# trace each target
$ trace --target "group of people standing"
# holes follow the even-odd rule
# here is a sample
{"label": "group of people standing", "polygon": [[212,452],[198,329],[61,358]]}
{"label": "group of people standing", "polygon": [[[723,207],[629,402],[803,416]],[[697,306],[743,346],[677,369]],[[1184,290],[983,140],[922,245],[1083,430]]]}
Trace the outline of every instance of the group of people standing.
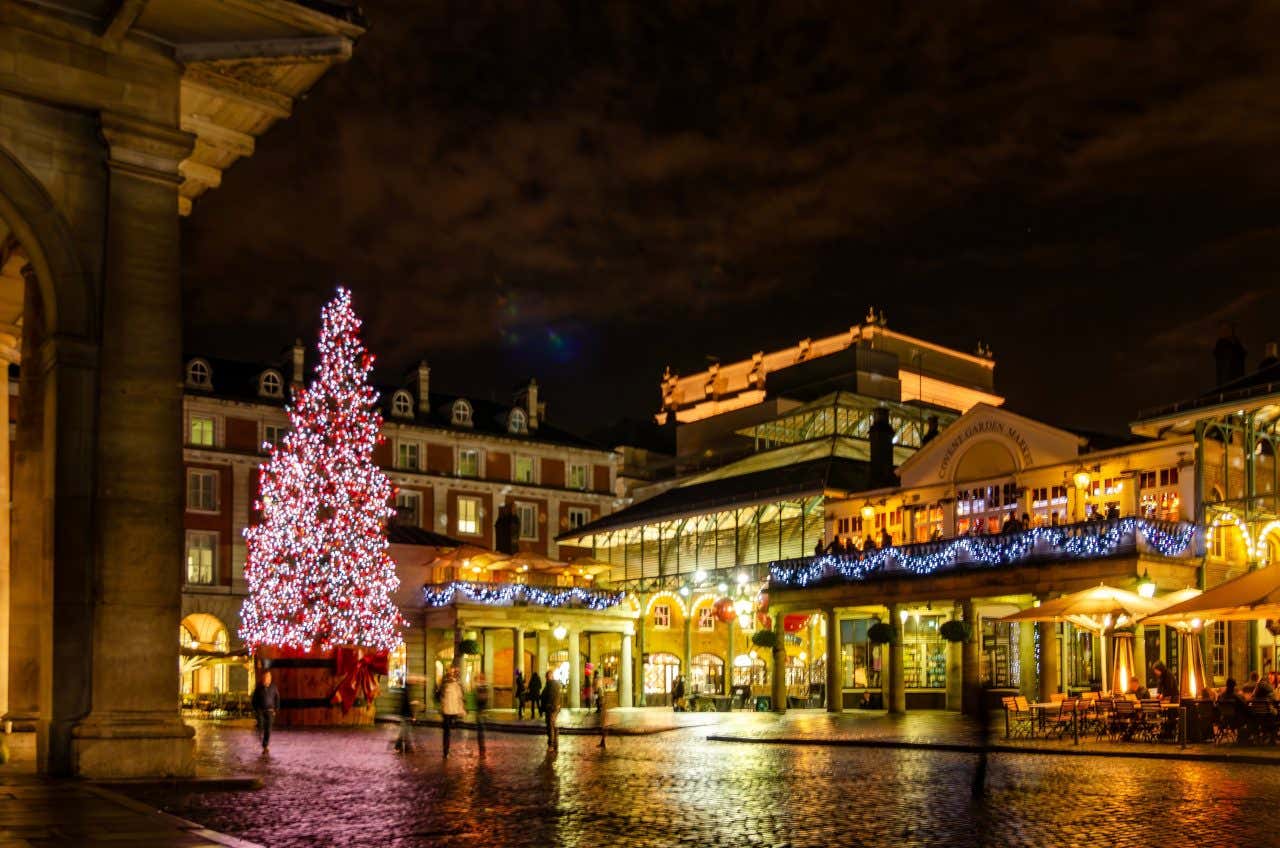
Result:
{"label": "group of people standing", "polygon": [[825,547],[821,538],[816,541],[814,552],[814,556],[828,555],[856,558],[863,557],[880,549],[893,547],[895,543],[892,536],[887,529],[881,529],[878,543],[870,534],[866,535],[860,544],[851,536],[843,538],[838,535]]}

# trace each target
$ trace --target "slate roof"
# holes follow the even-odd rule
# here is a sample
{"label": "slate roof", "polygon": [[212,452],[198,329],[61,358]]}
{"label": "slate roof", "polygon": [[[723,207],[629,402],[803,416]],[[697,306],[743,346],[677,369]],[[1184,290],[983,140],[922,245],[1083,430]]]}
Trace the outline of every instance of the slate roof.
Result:
{"label": "slate roof", "polygon": [[393,524],[388,527],[387,534],[389,543],[394,544],[458,548],[465,543],[451,537],[421,528]]}
{"label": "slate roof", "polygon": [[587,525],[560,535],[559,539],[576,538],[593,533],[642,525],[657,521],[710,512],[721,509],[751,505],[786,498],[818,494],[830,489],[852,492],[870,489],[869,463],[833,455],[800,463],[780,466],[746,474],[673,488],[626,509],[613,513]]}

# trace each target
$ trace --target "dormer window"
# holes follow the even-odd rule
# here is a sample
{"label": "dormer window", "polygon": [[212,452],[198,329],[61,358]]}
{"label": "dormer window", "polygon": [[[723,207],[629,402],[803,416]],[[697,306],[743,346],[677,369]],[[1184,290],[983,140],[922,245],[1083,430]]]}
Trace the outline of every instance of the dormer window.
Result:
{"label": "dormer window", "polygon": [[412,418],[413,400],[408,391],[400,390],[393,395],[392,402],[392,414],[397,417],[404,418]]}
{"label": "dormer window", "polygon": [[466,400],[460,399],[453,404],[451,418],[453,426],[463,426],[470,427],[472,424],[472,407]]}
{"label": "dormer window", "polygon": [[188,386],[195,388],[207,389],[211,389],[211,369],[207,361],[200,359],[193,359],[188,363],[186,376]]}
{"label": "dormer window", "polygon": [[513,408],[508,417],[508,429],[511,434],[522,434],[527,432],[527,415],[521,408]]}
{"label": "dormer window", "polygon": [[263,372],[260,378],[259,389],[260,396],[271,398],[278,398],[282,397],[283,385],[283,379],[279,372],[272,370],[268,370]]}

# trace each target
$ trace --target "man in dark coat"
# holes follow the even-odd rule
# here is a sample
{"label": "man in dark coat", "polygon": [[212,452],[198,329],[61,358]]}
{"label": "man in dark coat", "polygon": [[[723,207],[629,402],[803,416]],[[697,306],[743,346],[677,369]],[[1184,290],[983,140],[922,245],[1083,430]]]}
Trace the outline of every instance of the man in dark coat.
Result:
{"label": "man in dark coat", "polygon": [[541,713],[541,697],[543,689],[543,685],[538,672],[534,671],[529,679],[527,690],[527,695],[530,705],[531,717],[538,717]]}
{"label": "man in dark coat", "polygon": [[270,671],[266,671],[262,676],[259,686],[254,689],[251,704],[258,722],[258,727],[262,742],[263,754],[268,753],[272,725],[277,711],[280,707],[280,693],[272,681],[272,675]]}
{"label": "man in dark coat", "polygon": [[524,677],[521,669],[516,669],[514,676],[514,696],[517,712],[517,716],[518,720],[522,720],[526,694],[526,689]]}
{"label": "man in dark coat", "polygon": [[560,683],[553,677],[548,669],[546,682],[542,689],[541,700],[541,708],[546,721],[546,728],[549,750],[558,750],[558,730],[556,722],[562,703],[562,688]]}

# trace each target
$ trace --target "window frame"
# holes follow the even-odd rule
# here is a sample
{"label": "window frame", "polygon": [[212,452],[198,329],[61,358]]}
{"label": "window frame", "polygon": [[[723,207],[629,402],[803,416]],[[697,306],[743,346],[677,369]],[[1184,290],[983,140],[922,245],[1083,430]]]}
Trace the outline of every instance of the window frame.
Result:
{"label": "window frame", "polygon": [[705,605],[698,608],[696,624],[696,630],[699,632],[714,632],[716,620],[714,609],[711,605]]}
{"label": "window frame", "polygon": [[[539,528],[540,511],[537,503],[517,501],[514,505],[518,523],[518,540],[536,542],[540,539]],[[531,535],[526,535],[526,524],[521,513],[527,510],[532,510],[532,530]]]}
{"label": "window frame", "polygon": [[671,605],[667,603],[653,605],[650,615],[654,630],[669,630],[671,627]]}
{"label": "window frame", "polygon": [[[566,478],[567,488],[578,491],[585,491],[589,490],[591,483],[591,477],[590,464],[583,462],[569,462],[566,474]],[[580,469],[582,477],[581,485],[577,485],[573,482],[574,472]]]}
{"label": "window frame", "polygon": [[[460,535],[477,536],[483,536],[483,529],[481,525],[481,517],[482,499],[474,496],[458,495],[455,499],[455,532]],[[474,515],[468,520],[472,530],[463,530],[463,503],[474,506]]]}
{"label": "window frame", "polygon": [[402,389],[394,392],[391,402],[391,413],[393,417],[406,419],[413,417],[413,399],[411,394],[406,390]]}
{"label": "window frame", "polygon": [[458,426],[469,427],[473,426],[473,418],[474,412],[472,406],[467,400],[459,398],[455,400],[451,407],[450,421],[453,426]]}
{"label": "window frame", "polygon": [[[283,376],[277,371],[273,369],[263,371],[259,378],[259,392],[260,396],[270,398],[283,398]],[[274,381],[274,386],[269,388],[268,384],[269,379]]]}
{"label": "window frame", "polygon": [[[269,445],[273,448],[279,445],[289,431],[288,425],[275,424],[263,422],[262,427],[262,437],[259,445]],[[274,440],[268,437],[268,430],[274,430],[276,435]],[[261,452],[270,453],[268,449]]]}
{"label": "window frame", "polygon": [[[566,513],[567,529],[574,530],[591,523],[591,508],[570,506],[566,508]],[[580,516],[582,520],[577,524],[574,523],[574,516]]]}
{"label": "window frame", "polygon": [[[412,439],[398,439],[396,441],[395,468],[402,470],[418,471],[422,469],[422,462],[424,454],[422,441]],[[407,449],[411,449],[414,455],[414,460],[411,464],[404,461],[404,453]]]}
{"label": "window frame", "polygon": [[[185,375],[187,385],[194,388],[207,389],[212,389],[212,369],[208,361],[202,358],[194,358],[187,363]],[[197,373],[200,369],[204,373]]]}
{"label": "window frame", "polygon": [[522,409],[518,407],[514,407],[508,415],[508,432],[512,434],[527,434],[528,430],[528,417],[526,412]]}
{"label": "window frame", "polygon": [[[396,520],[402,526],[422,527],[422,511],[423,499],[422,492],[415,490],[402,490],[396,493],[395,498]],[[406,523],[400,514],[405,505],[401,503],[402,499],[413,502],[411,523]]]}
{"label": "window frame", "polygon": [[[217,585],[218,571],[219,533],[215,531],[201,530],[187,530],[184,548],[184,585],[193,586],[212,586]],[[191,555],[197,540],[210,541],[209,581],[191,580],[192,570]],[[199,567],[202,572],[204,567],[202,563]]]}
{"label": "window frame", "polygon": [[[218,446],[218,417],[214,415],[194,412],[187,415],[186,430],[184,443],[188,446],[202,448],[212,448]],[[209,442],[196,441],[194,437],[194,428],[197,421],[209,423]]]}
{"label": "window frame", "polygon": [[[220,480],[220,470],[205,468],[188,468],[186,470],[186,501],[185,508],[187,512],[205,514],[218,514],[220,510],[219,496]],[[211,481],[208,492],[212,502],[212,506],[197,506],[192,503],[192,480],[198,477],[207,478]]]}
{"label": "window frame", "polygon": [[[511,466],[512,470],[512,482],[519,483],[525,485],[537,485],[539,474],[539,463],[537,457],[529,454],[513,454]],[[523,479],[519,473],[519,469],[521,461],[527,461],[529,464],[529,474],[528,479]]]}
{"label": "window frame", "polygon": [[[482,449],[478,448],[468,448],[460,447],[456,449],[455,462],[455,472],[456,476],[471,479],[479,479],[483,477],[484,465],[484,453]],[[463,458],[464,454],[475,454],[475,473],[464,473],[463,468]]]}

